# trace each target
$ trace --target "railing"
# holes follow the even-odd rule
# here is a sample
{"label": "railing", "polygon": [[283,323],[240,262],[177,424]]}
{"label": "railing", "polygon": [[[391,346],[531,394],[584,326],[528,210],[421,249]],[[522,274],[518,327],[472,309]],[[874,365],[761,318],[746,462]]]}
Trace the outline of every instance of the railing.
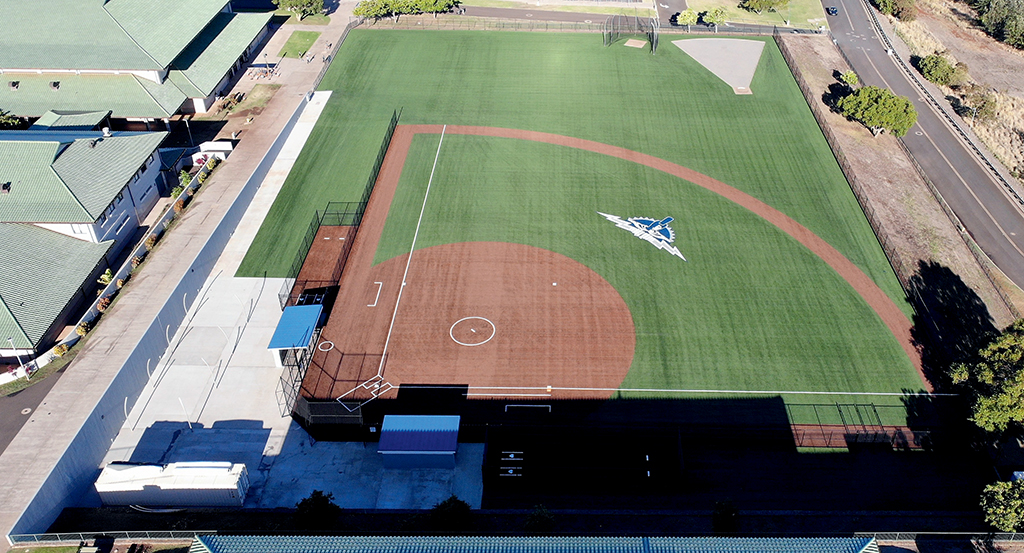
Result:
{"label": "railing", "polygon": [[214,535],[218,532],[214,530],[188,531],[113,531],[91,532],[55,533],[29,534],[13,534],[8,536],[11,545],[33,543],[66,542],[74,542],[78,543],[92,541],[98,539],[133,540],[190,540],[202,535]]}
{"label": "railing", "polygon": [[875,9],[870,4],[868,0],[862,0],[870,16],[872,24],[883,43],[901,70],[918,89],[929,104],[931,104],[940,115],[959,136],[964,144],[973,152],[978,160],[988,169],[990,173],[1003,187],[1008,194],[1016,201],[1018,205],[1024,207],[1024,200],[1017,191],[1003,176],[994,165],[938,100],[931,93],[920,80],[917,75],[896,52],[894,46],[879,22]]}
{"label": "railing", "polygon": [[953,532],[855,532],[854,537],[871,537],[878,541],[890,542],[895,541],[916,541],[920,539],[949,539],[956,538],[982,542],[991,542],[1020,541],[1024,540],[1018,533],[1005,533],[1001,532],[985,533]]}

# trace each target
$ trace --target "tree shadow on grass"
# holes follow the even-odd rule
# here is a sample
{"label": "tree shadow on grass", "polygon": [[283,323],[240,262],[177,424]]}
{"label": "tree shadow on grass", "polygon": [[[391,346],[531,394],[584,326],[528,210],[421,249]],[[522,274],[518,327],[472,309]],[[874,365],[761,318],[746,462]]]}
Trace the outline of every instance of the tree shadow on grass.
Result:
{"label": "tree shadow on grass", "polygon": [[971,359],[981,347],[999,333],[983,300],[955,273],[947,267],[935,262],[919,261],[917,273],[910,278],[910,300],[915,309],[912,334],[916,345],[921,349],[925,374],[937,392],[952,390],[948,376],[948,369],[954,364]]}

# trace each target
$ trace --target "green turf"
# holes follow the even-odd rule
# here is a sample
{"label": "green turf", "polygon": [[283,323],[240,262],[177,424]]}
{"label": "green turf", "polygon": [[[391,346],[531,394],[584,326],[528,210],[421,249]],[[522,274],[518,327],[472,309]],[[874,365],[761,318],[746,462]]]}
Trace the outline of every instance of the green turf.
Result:
{"label": "green turf", "polygon": [[298,58],[304,55],[312,46],[320,35],[320,32],[306,31],[294,31],[289,38],[278,54],[279,57],[285,57]]}
{"label": "green turf", "polygon": [[604,48],[596,35],[544,33],[377,31],[356,29],[349,36],[320,87],[334,92],[239,270],[238,276],[286,276],[313,212],[331,201],[352,201],[360,196],[393,109],[404,108],[402,123],[463,124],[519,128],[565,134],[630,148],[684,165],[740,188],[786,213],[833,245],[860,267],[910,313],[892,272],[774,42],[769,38],[748,96],[734,95],[730,88],[666,40],[657,55],[619,46]]}
{"label": "green turf", "polygon": [[[699,187],[636,164],[588,152],[516,140],[448,135],[443,150],[418,247],[467,240],[499,240],[528,244],[562,253],[589,265],[620,291],[630,308],[637,328],[637,354],[623,388],[803,391],[897,392],[921,388],[916,373],[889,332],[850,287],[812,253],[758,217]],[[285,276],[312,213],[330,201],[350,201],[359,198],[393,109],[403,108],[403,123],[484,125],[554,132],[630,148],[687,166],[737,187],[779,209],[829,242],[870,276],[909,313],[897,281],[773,41],[768,41],[749,96],[734,95],[730,88],[665,40],[657,56],[622,47],[604,48],[594,35],[354,30],[320,87],[334,92],[238,272],[239,276]],[[378,262],[407,252],[437,145],[437,136],[416,137],[377,255]],[[599,210],[623,216],[672,216],[687,264],[633,238],[594,213]],[[783,396],[788,405],[846,402],[899,406],[900,398],[891,396]],[[813,422],[805,407],[793,419]]]}
{"label": "green turf", "polygon": [[[796,241],[756,215],[711,192],[661,172],[615,158],[559,146],[501,138],[447,135],[443,142],[416,243],[417,249],[461,241],[497,241],[527,244],[554,251],[580,261],[604,277],[623,296],[633,317],[637,336],[634,363],[621,387],[638,389],[855,392],[896,392],[921,389],[920,379],[896,340],[860,296],[821,260]],[[375,263],[409,252],[437,148],[439,135],[416,136],[376,256]],[[596,213],[675,218],[676,244],[689,261],[685,262],[636,239]],[[787,396],[787,403],[860,403],[899,404],[899,397]],[[792,415],[799,422],[841,423],[834,405],[815,419],[801,409]],[[650,392],[623,392],[623,397],[652,397]],[[883,417],[888,424],[904,423],[899,417]]]}

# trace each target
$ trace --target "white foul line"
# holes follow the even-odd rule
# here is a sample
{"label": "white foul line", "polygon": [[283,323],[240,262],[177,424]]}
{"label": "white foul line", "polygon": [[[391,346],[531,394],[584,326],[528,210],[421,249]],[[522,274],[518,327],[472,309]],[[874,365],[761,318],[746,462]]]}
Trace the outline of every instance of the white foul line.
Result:
{"label": "white foul line", "polygon": [[378,289],[375,298],[374,302],[371,304],[367,304],[367,307],[376,307],[376,306],[378,302],[382,287],[382,282],[375,281],[374,284],[378,285]]}
{"label": "white foul line", "polygon": [[446,126],[444,124],[429,179],[421,209],[415,230],[400,288],[395,307],[384,346],[380,363],[378,369],[377,377],[382,377],[384,363],[386,359],[387,352],[394,324],[396,319],[399,306],[406,284],[406,280],[413,255],[425,208],[440,152],[441,147],[445,134]]}
{"label": "white foul line", "polygon": [[[920,395],[930,397],[955,397],[960,394],[923,392],[911,393],[879,392],[838,392],[814,391],[745,390],[690,389],[661,389],[627,388],[568,387],[528,387],[468,386],[469,390],[510,390],[525,391],[530,390],[588,392],[632,392],[665,393],[720,394],[784,395],[826,395],[849,396],[897,396]],[[498,394],[480,394],[475,395],[500,395]]]}

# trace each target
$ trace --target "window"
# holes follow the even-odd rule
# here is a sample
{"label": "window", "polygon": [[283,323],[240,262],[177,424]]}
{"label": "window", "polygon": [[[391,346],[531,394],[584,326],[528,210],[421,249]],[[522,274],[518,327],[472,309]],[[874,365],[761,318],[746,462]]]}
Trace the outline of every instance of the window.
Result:
{"label": "window", "polygon": [[102,226],[106,223],[107,219],[107,218],[106,214],[101,214],[101,215],[97,221],[98,225]]}
{"label": "window", "polygon": [[143,193],[140,197],[139,201],[143,201],[154,188],[154,186],[152,183]]}
{"label": "window", "polygon": [[123,199],[123,191],[121,192],[119,192],[115,199],[114,204],[116,204],[120,203]]}
{"label": "window", "polygon": [[125,218],[125,219],[118,228],[116,232],[119,235],[126,225],[131,221],[131,217],[129,216]]}

